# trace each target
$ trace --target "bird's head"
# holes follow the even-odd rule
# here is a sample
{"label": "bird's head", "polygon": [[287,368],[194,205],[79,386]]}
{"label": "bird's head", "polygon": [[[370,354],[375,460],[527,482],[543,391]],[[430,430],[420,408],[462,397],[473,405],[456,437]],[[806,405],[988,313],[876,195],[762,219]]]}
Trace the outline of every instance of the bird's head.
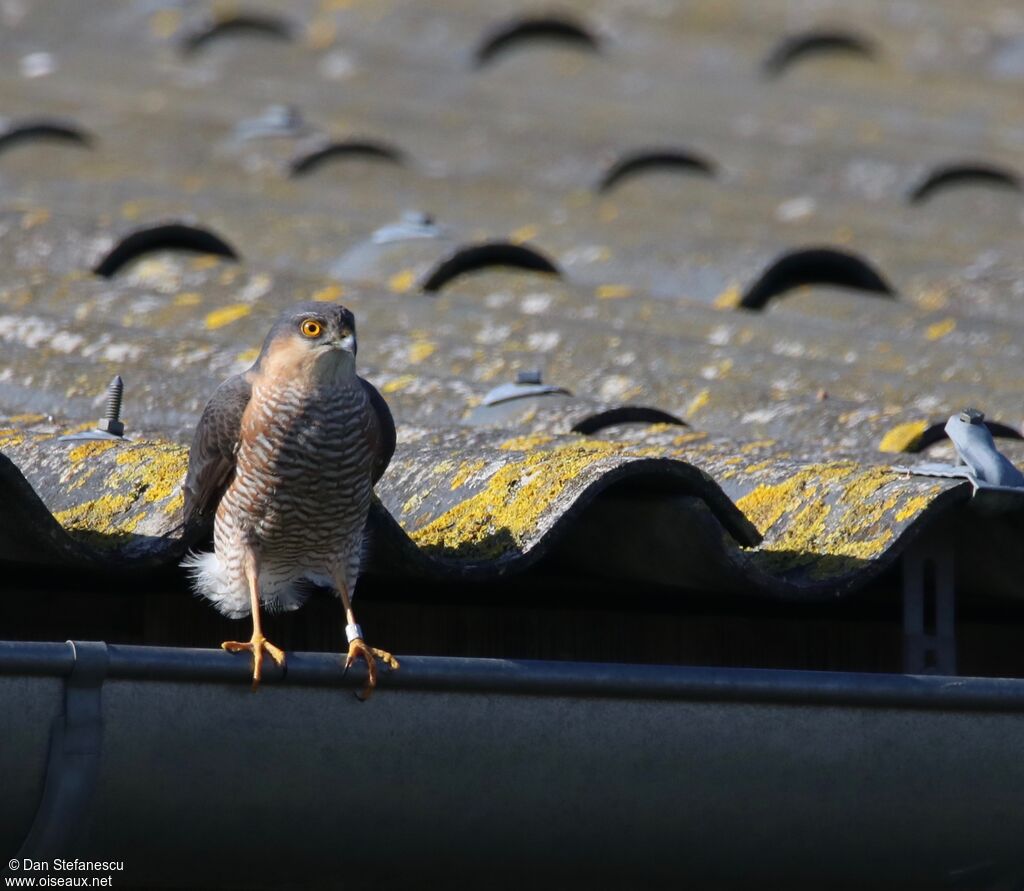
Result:
{"label": "bird's head", "polygon": [[354,315],[349,309],[339,304],[315,302],[303,302],[290,307],[280,315],[268,334],[257,362],[260,367],[272,366],[281,373],[297,374],[335,375],[354,371],[357,345]]}

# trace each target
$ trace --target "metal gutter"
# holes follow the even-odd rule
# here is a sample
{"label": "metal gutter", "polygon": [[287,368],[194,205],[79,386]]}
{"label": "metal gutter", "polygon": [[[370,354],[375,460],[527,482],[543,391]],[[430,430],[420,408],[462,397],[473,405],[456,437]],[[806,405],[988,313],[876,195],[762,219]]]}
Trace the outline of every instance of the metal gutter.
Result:
{"label": "metal gutter", "polygon": [[[381,689],[446,692],[489,692],[505,694],[803,704],[1024,712],[1024,679],[708,667],[401,656],[402,671],[383,676]],[[107,678],[122,680],[249,684],[252,675],[248,661],[214,649],[107,645]],[[76,642],[54,643],[0,641],[0,675],[68,676],[74,667]],[[289,653],[285,672],[268,663],[263,676],[268,684],[358,688],[364,681],[357,667],[342,677],[340,655],[321,653]]]}
{"label": "metal gutter", "polygon": [[269,674],[259,693],[249,692],[249,661],[216,651],[110,645],[0,642],[0,713],[9,717],[0,741],[0,865],[12,857],[124,860],[112,887],[299,888],[465,886],[510,887],[670,887],[756,880],[769,887],[910,886],[1012,887],[1024,877],[1024,759],[1024,680],[661,666],[406,657],[367,705],[348,694],[363,678],[341,675],[339,655],[290,653],[287,674]]}

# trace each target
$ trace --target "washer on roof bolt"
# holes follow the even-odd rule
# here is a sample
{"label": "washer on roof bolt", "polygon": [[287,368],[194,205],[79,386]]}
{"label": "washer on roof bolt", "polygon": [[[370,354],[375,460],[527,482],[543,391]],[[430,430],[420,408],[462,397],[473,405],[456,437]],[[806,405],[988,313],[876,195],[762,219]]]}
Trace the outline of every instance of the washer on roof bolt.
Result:
{"label": "washer on roof bolt", "polygon": [[248,140],[267,137],[300,135],[309,129],[299,108],[295,106],[284,104],[267,105],[260,114],[240,121],[235,128],[235,137],[241,140]]}
{"label": "washer on roof bolt", "polygon": [[560,386],[543,384],[541,370],[531,370],[518,372],[515,382],[502,384],[494,388],[485,395],[481,404],[487,406],[495,405],[513,400],[527,397],[554,394],[572,395],[571,391]]}
{"label": "washer on roof bolt", "polygon": [[405,211],[399,222],[385,225],[375,230],[372,236],[372,242],[376,244],[382,244],[419,239],[435,239],[445,237],[449,232],[448,228],[437,224],[433,215],[425,212],[415,211]]}

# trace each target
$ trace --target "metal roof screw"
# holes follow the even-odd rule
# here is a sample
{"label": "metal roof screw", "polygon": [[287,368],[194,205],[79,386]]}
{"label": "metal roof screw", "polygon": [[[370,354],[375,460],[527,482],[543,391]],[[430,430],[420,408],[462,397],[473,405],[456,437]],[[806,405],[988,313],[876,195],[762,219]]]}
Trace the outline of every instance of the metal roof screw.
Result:
{"label": "metal roof screw", "polygon": [[517,372],[515,383],[523,385],[538,385],[542,384],[542,372],[536,369],[534,370],[526,370]]}
{"label": "metal roof screw", "polygon": [[65,435],[58,437],[57,442],[68,442],[102,440],[123,440],[124,425],[120,419],[124,385],[120,375],[116,375],[109,384],[106,393],[106,405],[104,415],[93,429]]}
{"label": "metal roof screw", "polygon": [[120,419],[123,394],[123,381],[120,375],[115,375],[108,386],[105,416],[97,423],[97,429],[119,437],[124,434],[124,426]]}
{"label": "metal roof screw", "polygon": [[402,221],[411,225],[422,226],[432,226],[435,222],[433,215],[427,212],[413,210],[409,210],[402,213]]}
{"label": "metal roof screw", "polygon": [[982,424],[984,421],[984,413],[976,409],[970,408],[965,408],[960,413],[959,417],[960,421],[970,424]]}
{"label": "metal roof screw", "polygon": [[302,125],[302,116],[300,111],[297,107],[285,104],[271,104],[265,108],[263,117],[270,126],[280,129],[296,129]]}

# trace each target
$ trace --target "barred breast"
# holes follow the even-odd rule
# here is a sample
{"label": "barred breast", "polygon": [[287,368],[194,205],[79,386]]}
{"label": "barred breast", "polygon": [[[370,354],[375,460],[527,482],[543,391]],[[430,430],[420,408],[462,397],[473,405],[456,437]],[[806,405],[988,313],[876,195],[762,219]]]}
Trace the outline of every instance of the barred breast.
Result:
{"label": "barred breast", "polygon": [[373,459],[367,434],[371,420],[366,393],[354,377],[352,385],[298,387],[295,382],[258,382],[243,420],[235,477],[217,511],[215,546],[218,554],[240,550],[243,541],[253,546],[270,573],[276,565],[289,576],[305,570],[307,575],[321,575],[357,562],[372,494],[371,472]]}

